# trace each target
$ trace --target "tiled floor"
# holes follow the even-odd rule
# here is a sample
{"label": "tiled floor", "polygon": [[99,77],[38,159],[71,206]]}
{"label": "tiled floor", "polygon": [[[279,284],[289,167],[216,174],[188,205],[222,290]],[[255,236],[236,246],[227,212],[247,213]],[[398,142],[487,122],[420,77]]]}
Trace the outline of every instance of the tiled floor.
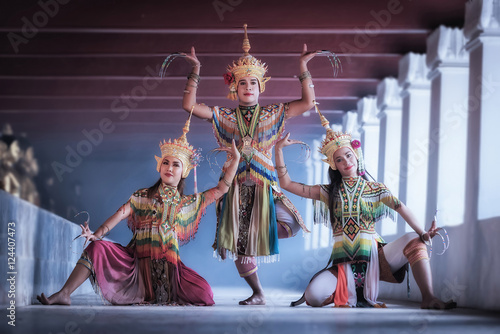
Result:
{"label": "tiled floor", "polygon": [[406,302],[388,302],[388,309],[364,309],[312,308],[304,305],[294,308],[289,307],[290,301],[299,298],[298,294],[277,290],[267,291],[268,304],[264,306],[238,306],[238,300],[243,299],[249,291],[234,289],[229,290],[214,289],[216,305],[211,307],[134,306],[104,306],[97,296],[74,296],[72,306],[47,306],[35,305],[16,308],[16,327],[8,326],[5,316],[0,325],[0,333],[67,333],[74,334],[97,333],[228,333],[242,334],[263,333],[417,333],[471,333],[492,334],[500,332],[500,313],[460,308],[449,311],[438,311],[420,310],[418,304]]}

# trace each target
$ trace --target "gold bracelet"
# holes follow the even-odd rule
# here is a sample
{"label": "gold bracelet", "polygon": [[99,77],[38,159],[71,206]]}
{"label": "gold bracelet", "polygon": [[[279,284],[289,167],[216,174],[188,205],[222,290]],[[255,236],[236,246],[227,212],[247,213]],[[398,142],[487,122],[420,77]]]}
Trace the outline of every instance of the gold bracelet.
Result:
{"label": "gold bracelet", "polygon": [[[110,231],[108,227],[107,226],[103,226],[103,230],[104,228],[107,229],[107,232],[103,232],[100,237],[96,237],[97,239],[101,240],[108,235]],[[95,234],[93,235],[95,236]]]}
{"label": "gold bracelet", "polygon": [[306,71],[302,73],[301,74],[299,77],[300,82],[302,83],[305,79],[310,78],[311,78],[311,75],[309,71]]}
{"label": "gold bracelet", "polygon": [[187,77],[188,80],[191,79],[197,83],[195,84],[199,84],[199,83],[201,79],[202,78],[198,75],[194,73],[190,73]]}
{"label": "gold bracelet", "polygon": [[284,177],[288,172],[288,170],[286,170],[285,173],[281,174],[283,175],[278,175],[278,178]]}
{"label": "gold bracelet", "polygon": [[231,183],[229,183],[223,176],[222,180],[228,188],[231,187]]}

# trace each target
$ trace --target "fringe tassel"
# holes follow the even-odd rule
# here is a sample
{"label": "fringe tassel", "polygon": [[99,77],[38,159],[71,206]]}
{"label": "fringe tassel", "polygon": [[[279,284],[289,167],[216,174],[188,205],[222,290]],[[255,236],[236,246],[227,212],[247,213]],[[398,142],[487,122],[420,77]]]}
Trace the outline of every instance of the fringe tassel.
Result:
{"label": "fringe tassel", "polygon": [[226,97],[230,100],[235,101],[237,100],[237,95],[236,91],[230,91]]}
{"label": "fringe tassel", "polygon": [[376,196],[364,198],[360,206],[360,213],[364,218],[368,218],[376,223],[380,222],[385,218],[389,218],[394,221],[396,220],[396,216],[395,211],[383,202],[382,199],[387,199],[391,196],[382,196],[380,197]]}
{"label": "fringe tassel", "polygon": [[330,216],[330,212],[328,207],[324,202],[317,200],[313,200],[313,211],[314,223],[317,224],[322,224],[327,227],[331,226]]}
{"label": "fringe tassel", "polygon": [[[279,262],[280,260],[280,254],[274,254],[276,255],[260,256],[255,257],[257,265],[261,264],[262,263],[270,263]],[[226,256],[227,259],[232,259],[230,260],[235,261],[238,259],[238,255],[231,252],[227,251]],[[217,259],[221,262],[225,260],[221,258],[221,257],[217,250],[214,250],[213,255],[213,257]],[[241,263],[245,264],[248,263],[252,260],[245,260],[246,261]],[[244,257],[250,259],[252,258],[248,256],[247,256]]]}

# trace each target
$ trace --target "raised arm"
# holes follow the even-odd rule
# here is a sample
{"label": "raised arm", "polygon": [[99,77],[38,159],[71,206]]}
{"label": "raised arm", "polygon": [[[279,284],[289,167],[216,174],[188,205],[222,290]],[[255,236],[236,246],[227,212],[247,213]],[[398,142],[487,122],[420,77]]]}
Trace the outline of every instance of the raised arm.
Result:
{"label": "raised arm", "polygon": [[85,244],[89,241],[94,241],[101,238],[109,233],[118,223],[124,219],[129,217],[131,212],[130,203],[128,202],[121,207],[110,217],[93,233],[90,229],[86,221],[84,225],[80,225],[82,229],[81,237],[86,239]]}
{"label": "raised arm", "polygon": [[302,87],[302,99],[293,101],[289,105],[289,109],[287,113],[287,117],[289,118],[297,116],[309,110],[314,106],[313,102],[315,99],[315,94],[314,87],[311,76],[307,66],[308,61],[312,59],[319,52],[317,51],[308,52],[306,43],[304,46],[299,62],[300,72],[299,80],[300,79]]}
{"label": "raised arm", "polygon": [[196,101],[196,97],[198,86],[200,82],[200,72],[201,64],[196,56],[194,47],[192,47],[190,54],[183,53],[183,55],[187,61],[192,67],[192,71],[188,76],[188,80],[186,84],[183,96],[183,109],[190,113],[193,107],[193,114],[201,119],[205,119],[211,121],[212,117],[212,113],[209,107],[204,105],[199,105]]}
{"label": "raised arm", "polygon": [[289,132],[285,137],[276,143],[275,148],[275,156],[276,168],[280,186],[281,188],[301,197],[309,198],[317,200],[321,199],[320,198],[320,186],[318,185],[311,186],[296,182],[291,180],[284,159],[282,149],[287,146],[294,144],[298,144],[302,141],[288,139],[290,135]]}

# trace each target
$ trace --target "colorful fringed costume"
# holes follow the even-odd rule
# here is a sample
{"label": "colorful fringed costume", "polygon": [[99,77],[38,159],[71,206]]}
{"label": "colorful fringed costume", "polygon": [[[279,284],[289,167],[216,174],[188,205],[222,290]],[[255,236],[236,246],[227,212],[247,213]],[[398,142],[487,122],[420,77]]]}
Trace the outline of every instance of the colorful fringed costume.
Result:
{"label": "colorful fringed costume", "polygon": [[162,304],[170,304],[213,305],[213,293],[208,283],[200,276],[182,263],[179,254],[179,243],[184,244],[193,238],[197,231],[200,220],[207,206],[215,200],[214,189],[194,195],[181,196],[176,187],[162,184],[150,199],[147,195],[147,189],[140,189],[132,195],[129,201],[131,213],[127,224],[134,234],[131,241],[126,247],[106,241],[95,241],[86,248],[79,263],[85,265],[91,272],[91,280],[95,288],[107,300],[113,304],[129,304],[147,302]]}
{"label": "colorful fringed costume", "polygon": [[292,302],[291,306],[299,305],[305,301],[312,306],[319,307],[333,303],[338,307],[385,307],[385,303],[377,302],[380,280],[396,283],[402,282],[408,262],[413,268],[416,263],[428,259],[426,245],[416,232],[408,233],[387,244],[375,231],[375,224],[385,218],[395,218],[394,210],[398,211],[416,231],[415,225],[406,208],[382,183],[367,181],[365,176],[364,161],[361,149],[361,143],[357,140],[352,140],[350,133],[336,132],[331,129],[329,123],[316,106],[322,125],[326,130],[326,135],[318,151],[326,157],[323,161],[330,166],[329,172],[331,180],[331,184],[315,186],[319,193],[309,197],[314,199],[315,221],[332,227],[334,243],[329,263],[326,268],[315,274],[302,297],[298,301]]}
{"label": "colorful fringed costume", "polygon": [[214,246],[215,250],[228,250],[230,257],[244,256],[263,257],[264,262],[271,262],[277,259],[279,253],[276,211],[276,201],[282,202],[303,230],[307,231],[298,211],[279,189],[277,185],[277,177],[272,158],[272,148],[283,133],[288,104],[275,104],[262,107],[258,105],[251,107],[240,107],[233,109],[222,107],[211,107],[214,133],[220,146],[230,147],[233,138],[241,153],[241,157],[235,179],[227,194],[220,199],[217,205],[218,226]]}
{"label": "colorful fringed costume", "polygon": [[383,304],[377,302],[379,280],[391,282],[401,282],[404,277],[405,267],[401,268],[393,275],[384,256],[383,247],[385,243],[375,230],[375,224],[383,219],[388,217],[394,219],[394,210],[400,206],[401,202],[395,197],[391,193],[384,184],[367,181],[360,176],[352,178],[344,178],[341,183],[338,194],[335,198],[333,209],[334,220],[330,220],[328,186],[322,185],[320,189],[320,201],[315,201],[315,222],[332,226],[334,243],[330,260],[333,265],[329,270],[337,277],[337,285],[334,294],[323,304],[335,303],[336,306],[355,306],[359,300],[363,299],[372,306],[379,306]]}

